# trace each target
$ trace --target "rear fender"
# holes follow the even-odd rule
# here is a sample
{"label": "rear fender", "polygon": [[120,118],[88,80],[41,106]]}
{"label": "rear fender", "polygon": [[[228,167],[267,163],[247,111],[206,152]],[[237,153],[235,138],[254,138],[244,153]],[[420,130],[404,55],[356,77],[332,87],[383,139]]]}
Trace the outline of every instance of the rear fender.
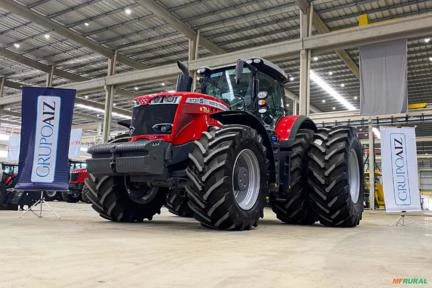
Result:
{"label": "rear fender", "polygon": [[248,126],[255,129],[261,136],[263,140],[263,143],[267,150],[267,157],[270,163],[270,177],[272,183],[275,179],[275,161],[273,153],[273,150],[269,136],[265,128],[259,119],[254,115],[248,112],[242,111],[226,111],[222,112],[211,114],[211,118],[215,119],[224,124],[238,124]]}
{"label": "rear fender", "polygon": [[286,145],[287,144],[291,144],[294,140],[298,131],[301,129],[309,129],[315,131],[317,130],[315,123],[311,119],[307,117],[303,116],[291,115],[293,116],[285,116],[280,119],[279,120],[276,125],[275,132],[276,137],[278,142],[282,142],[287,141]]}

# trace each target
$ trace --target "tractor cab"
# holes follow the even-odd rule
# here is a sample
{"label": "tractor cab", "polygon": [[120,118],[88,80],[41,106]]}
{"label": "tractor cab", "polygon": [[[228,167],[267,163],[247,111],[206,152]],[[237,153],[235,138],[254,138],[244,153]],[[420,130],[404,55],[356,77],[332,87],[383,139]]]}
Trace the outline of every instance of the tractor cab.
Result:
{"label": "tractor cab", "polygon": [[201,93],[213,96],[224,101],[230,108],[230,110],[247,111],[262,119],[265,124],[272,126],[276,123],[277,119],[284,115],[284,90],[283,86],[288,80],[287,76],[281,69],[271,62],[260,58],[251,58],[246,60],[238,60],[237,65],[230,65],[211,69],[206,67],[198,70],[201,87]]}
{"label": "tractor cab", "polygon": [[18,172],[18,165],[9,163],[0,163],[0,173],[1,183],[5,185],[6,187],[10,188],[14,186],[16,181],[16,179]]}

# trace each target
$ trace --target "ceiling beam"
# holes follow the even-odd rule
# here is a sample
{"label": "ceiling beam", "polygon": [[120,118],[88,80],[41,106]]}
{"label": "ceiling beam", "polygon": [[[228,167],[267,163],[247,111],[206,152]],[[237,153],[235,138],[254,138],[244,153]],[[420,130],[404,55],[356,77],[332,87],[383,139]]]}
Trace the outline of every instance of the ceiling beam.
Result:
{"label": "ceiling beam", "polygon": [[[180,32],[185,35],[188,39],[193,40],[196,38],[197,32],[190,27],[175,16],[173,14],[160,4],[153,0],[137,0],[137,3],[141,5],[142,7],[151,11],[152,13],[168,23],[172,28]],[[225,51],[209,40],[204,37],[200,36],[200,46],[201,46],[209,51],[214,54],[220,54],[225,52]]]}
{"label": "ceiling beam", "polygon": [[[19,4],[12,0],[2,0],[0,3],[0,7],[4,9],[31,21],[46,28],[51,30],[75,42],[109,58],[113,57],[114,51],[111,49],[103,46],[98,43],[83,36],[44,16],[31,10],[24,6]],[[119,55],[118,60],[119,62],[131,67],[138,69],[142,69],[146,67],[146,65],[123,55]]]}
{"label": "ceiling beam", "polygon": [[[351,57],[346,51],[341,49],[338,49],[335,51],[338,56],[347,66],[352,72],[354,76],[358,79],[360,78],[360,74],[358,65],[355,62]],[[313,25],[319,33],[327,33],[331,32],[330,28],[328,26],[316,12],[314,10],[313,15],[313,20],[312,18]]]}
{"label": "ceiling beam", "polygon": [[[360,78],[359,67],[346,51],[341,49],[338,49],[335,51],[338,56],[347,66],[352,72],[354,76],[358,79]],[[316,12],[317,11],[313,11],[312,21],[313,25],[318,33],[327,33],[332,32],[328,26]],[[310,0],[296,0],[297,5],[303,13],[307,13],[310,6]]]}
{"label": "ceiling beam", "polygon": [[[331,51],[337,49],[347,48],[393,40],[400,39],[421,37],[429,35],[432,28],[432,13],[424,14],[402,18],[390,22],[382,22],[370,25],[315,35],[301,39],[288,40],[276,43],[253,47],[228,53],[201,58],[188,63],[190,70],[195,70],[201,67],[206,66],[212,67],[234,63],[237,59],[250,57],[252,56],[270,59],[277,57],[281,57],[296,56],[301,49],[309,49],[319,51]],[[114,85],[142,83],[146,81],[153,80],[165,79],[178,73],[178,67],[174,64],[170,64],[141,70],[119,73],[111,76],[107,76],[81,82],[70,83],[57,86],[63,88],[72,88],[82,92],[101,90],[105,85]],[[6,99],[0,99],[0,106]]]}
{"label": "ceiling beam", "polygon": [[[51,73],[51,66],[41,63],[37,61],[21,55],[4,48],[0,48],[0,56],[7,58],[21,64],[47,73]],[[66,71],[54,68],[54,74],[61,77],[74,81],[79,81],[88,80],[88,78],[83,77]]]}

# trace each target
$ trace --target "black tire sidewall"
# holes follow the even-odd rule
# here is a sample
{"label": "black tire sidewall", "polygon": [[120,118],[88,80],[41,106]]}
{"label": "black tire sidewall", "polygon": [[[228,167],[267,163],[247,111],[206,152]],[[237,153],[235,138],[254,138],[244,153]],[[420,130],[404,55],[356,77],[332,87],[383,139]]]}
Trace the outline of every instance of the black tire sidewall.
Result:
{"label": "black tire sidewall", "polygon": [[352,131],[347,151],[345,155],[345,160],[347,164],[347,169],[349,164],[348,160],[351,151],[354,150],[357,156],[358,165],[360,172],[360,177],[359,196],[357,202],[353,202],[350,192],[350,188],[348,185],[348,197],[346,197],[348,206],[351,210],[353,215],[360,215],[364,209],[363,205],[364,197],[364,173],[362,173],[364,168],[364,164],[362,160],[363,159],[362,146],[357,137],[355,131]]}

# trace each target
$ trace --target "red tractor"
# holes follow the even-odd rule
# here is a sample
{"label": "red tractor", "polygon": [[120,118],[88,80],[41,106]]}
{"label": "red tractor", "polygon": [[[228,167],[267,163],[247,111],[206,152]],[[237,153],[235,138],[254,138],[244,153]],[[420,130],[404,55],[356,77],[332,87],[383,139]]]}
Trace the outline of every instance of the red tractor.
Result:
{"label": "red tractor", "polygon": [[15,187],[18,171],[18,165],[14,164],[4,163],[0,163],[0,210],[18,210],[18,204],[11,204],[12,200],[14,197],[14,193],[7,190],[14,187]]}
{"label": "red tractor", "polygon": [[195,218],[205,227],[226,230],[245,230],[258,225],[258,219],[262,217],[267,195],[272,209],[283,222],[295,224],[311,224],[319,220],[325,226],[352,227],[359,224],[363,210],[363,169],[362,148],[355,129],[351,127],[317,128],[313,121],[304,116],[286,115],[284,101],[284,85],[288,80],[286,75],[279,67],[268,61],[258,58],[240,60],[235,64],[212,69],[206,68],[198,70],[201,93],[190,93],[192,80],[184,64],[177,62],[182,71],[177,80],[177,91],[140,96],[135,98],[129,136],[116,139],[108,143],[92,146],[88,151],[93,157],[86,162],[89,173],[86,183],[90,190],[89,197],[95,210],[106,219],[122,222],[139,222],[153,217],[169,199],[174,209],[189,209]]}
{"label": "red tractor", "polygon": [[45,192],[45,199],[49,201],[58,200],[63,200],[70,203],[75,203],[82,199],[86,203],[87,201],[83,194],[85,187],[84,183],[88,176],[88,173],[86,167],[86,163],[79,161],[69,160],[70,175],[69,182],[69,190],[61,192],[55,191],[49,191]]}

